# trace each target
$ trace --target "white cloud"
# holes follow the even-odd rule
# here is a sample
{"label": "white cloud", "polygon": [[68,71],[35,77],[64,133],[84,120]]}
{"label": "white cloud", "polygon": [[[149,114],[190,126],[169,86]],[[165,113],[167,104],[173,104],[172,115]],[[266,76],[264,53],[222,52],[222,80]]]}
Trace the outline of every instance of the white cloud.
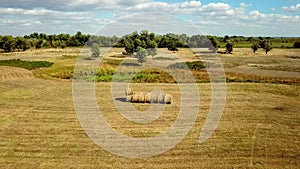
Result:
{"label": "white cloud", "polygon": [[48,14],[52,12],[55,12],[53,11],[42,9],[29,10],[17,8],[0,8],[0,15],[8,15],[6,14],[13,15],[44,15]]}
{"label": "white cloud", "polygon": [[196,8],[201,6],[202,5],[200,1],[187,1],[183,2],[180,6],[180,7],[185,8]]}
{"label": "white cloud", "polygon": [[[204,4],[197,0],[184,1],[180,2],[163,2],[159,0],[81,0],[74,1],[68,0],[56,0],[46,1],[26,0],[25,4],[23,0],[0,0],[1,7],[0,10],[0,29],[2,34],[23,34],[40,31],[52,33],[54,29],[58,33],[63,32],[70,33],[80,30],[87,33],[93,33],[99,31],[101,27],[108,23],[113,23],[117,18],[140,13],[151,12],[176,15],[197,25],[204,33],[211,34],[246,34],[255,36],[257,34],[263,33],[267,34],[280,35],[282,30],[289,28],[291,34],[299,36],[300,18],[297,14],[300,8],[300,4],[282,8],[281,14],[269,14],[256,10],[248,11],[252,5],[244,2],[235,7],[223,2]],[[125,23],[122,25],[135,28],[139,28],[145,25],[149,25],[150,18],[139,19],[137,23],[131,19],[131,23]],[[163,20],[160,18],[156,18],[156,22],[172,22]],[[167,26],[166,31],[171,30],[171,26]],[[154,22],[152,17],[151,23]],[[295,12],[292,14],[289,12]]]}
{"label": "white cloud", "polygon": [[231,9],[231,6],[227,4],[223,3],[212,3],[208,4],[202,7],[201,9],[204,10],[226,10]]}
{"label": "white cloud", "polygon": [[297,5],[293,5],[289,7],[286,6],[282,7],[282,10],[288,12],[300,12],[300,4],[295,4]]}
{"label": "white cloud", "polygon": [[148,2],[139,4],[125,8],[119,8],[120,11],[135,12],[143,12],[147,11],[156,12],[165,12],[171,14],[189,14],[198,10],[201,6],[202,5],[200,1],[187,1],[180,3],[171,3],[156,1],[151,1],[153,2]]}
{"label": "white cloud", "polygon": [[245,2],[241,2],[243,3],[240,3],[240,6],[243,8],[251,7],[253,5],[251,4],[246,4]]}

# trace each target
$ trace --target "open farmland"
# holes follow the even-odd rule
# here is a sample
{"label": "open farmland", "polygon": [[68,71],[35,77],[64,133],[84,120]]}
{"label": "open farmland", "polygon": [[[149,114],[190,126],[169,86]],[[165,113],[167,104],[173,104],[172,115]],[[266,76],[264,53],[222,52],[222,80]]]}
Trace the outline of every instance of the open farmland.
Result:
{"label": "open farmland", "polygon": [[[227,79],[227,93],[225,110],[217,129],[209,140],[203,144],[198,143],[199,135],[210,108],[211,94],[210,83],[198,83],[201,107],[194,126],[185,139],[169,151],[157,156],[141,159],[130,159],[112,154],[95,145],[84,132],[77,118],[72,99],[72,75],[77,56],[81,48],[68,48],[63,50],[59,49],[46,49],[31,51],[0,54],[0,60],[17,59],[36,61],[47,61],[55,63],[50,67],[31,70],[4,66],[0,66],[0,168],[54,168],[299,168],[300,154],[299,142],[300,136],[300,96],[300,74],[299,49],[273,49],[267,56],[262,50],[253,55],[250,49],[234,49],[233,54],[221,55]],[[173,124],[177,117],[180,106],[180,92],[176,83],[132,83],[131,85],[136,91],[148,92],[155,87],[174,96],[173,104],[167,105],[165,110],[159,119],[147,124],[140,124],[128,121],[120,115],[114,105],[115,98],[111,96],[111,82],[97,82],[96,87],[96,96],[98,105],[109,124],[119,132],[132,137],[154,137],[162,133]],[[199,49],[180,49],[177,54],[164,49],[159,49],[157,57],[169,59],[157,59],[149,57],[145,64],[155,63],[170,64],[180,61],[190,62],[188,61],[207,60],[207,55]],[[102,68],[115,68],[122,58],[113,56],[122,54],[123,48],[111,49],[104,57]],[[205,71],[192,71],[198,82],[207,82]],[[149,105],[134,104],[134,107],[140,110],[146,110]],[[130,58],[133,64],[136,61]],[[110,50],[106,48],[100,51]]]}

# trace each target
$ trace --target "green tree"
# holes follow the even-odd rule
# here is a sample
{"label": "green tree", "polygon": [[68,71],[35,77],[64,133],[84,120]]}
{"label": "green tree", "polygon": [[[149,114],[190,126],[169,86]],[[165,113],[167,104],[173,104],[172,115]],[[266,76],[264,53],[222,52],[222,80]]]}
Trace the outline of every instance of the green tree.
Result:
{"label": "green tree", "polygon": [[134,53],[135,49],[134,50],[134,45],[131,39],[124,39],[125,46],[125,50],[128,55],[130,55]]}
{"label": "green tree", "polygon": [[152,56],[152,57],[156,55],[157,53],[157,43],[154,42],[156,41],[149,41],[148,43],[147,50],[148,54]]}
{"label": "green tree", "polygon": [[27,39],[26,39],[23,37],[17,37],[15,38],[16,42],[16,47],[17,49],[25,51],[30,48],[30,44]]}
{"label": "green tree", "polygon": [[223,39],[223,42],[226,42],[230,40],[230,37],[227,35],[225,35]]}
{"label": "green tree", "polygon": [[294,42],[293,47],[296,48],[300,48],[300,41],[296,41],[298,42]]}
{"label": "green tree", "polygon": [[137,57],[139,64],[141,64],[147,61],[147,57],[148,55],[147,50],[139,46],[137,50]]}
{"label": "green tree", "polygon": [[232,42],[228,41],[226,45],[226,53],[230,53],[231,54],[233,50],[233,46],[234,46]]}
{"label": "green tree", "polygon": [[42,48],[44,42],[43,39],[41,39],[37,40],[37,43],[35,44],[35,48],[38,49]]}
{"label": "green tree", "polygon": [[263,49],[266,53],[267,55],[268,53],[268,52],[272,50],[272,43],[269,41],[264,41]]}
{"label": "green tree", "polygon": [[251,46],[251,48],[253,51],[254,54],[259,48],[259,44],[255,42],[253,42]]}
{"label": "green tree", "polygon": [[217,51],[219,42],[218,41],[215,37],[211,37],[210,39],[209,37],[210,43],[211,41],[210,50],[211,50],[215,52]]}
{"label": "green tree", "polygon": [[16,43],[15,39],[11,36],[4,36],[1,38],[0,47],[6,52],[10,52],[14,51],[14,50],[16,47]]}
{"label": "green tree", "polygon": [[60,44],[61,49],[67,48],[65,47],[67,46],[66,43],[63,41],[61,41]]}
{"label": "green tree", "polygon": [[168,45],[167,44],[168,50],[173,51],[173,52],[178,51],[176,41],[174,39],[170,39]]}
{"label": "green tree", "polygon": [[94,42],[91,48],[92,56],[93,57],[99,57],[100,56],[100,52],[99,45],[95,43]]}

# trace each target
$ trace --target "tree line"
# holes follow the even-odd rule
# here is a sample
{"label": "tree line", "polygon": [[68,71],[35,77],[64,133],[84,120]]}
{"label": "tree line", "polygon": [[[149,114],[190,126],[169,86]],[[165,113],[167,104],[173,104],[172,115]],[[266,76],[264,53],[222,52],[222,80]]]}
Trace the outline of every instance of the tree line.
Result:
{"label": "tree line", "polygon": [[[252,43],[251,47],[254,53],[259,48],[263,48],[268,53],[272,47],[271,37],[259,37],[227,36],[221,37],[213,36],[197,35],[189,36],[185,34],[176,34],[170,33],[163,35],[158,35],[145,30],[140,32],[134,32],[121,38],[114,36],[110,37],[104,36],[89,35],[83,34],[79,31],[74,35],[66,34],[59,34],[49,35],[42,33],[33,33],[29,35],[13,37],[14,36],[0,36],[0,48],[6,52],[21,51],[25,51],[31,48],[37,49],[44,48],[60,48],[64,49],[66,47],[81,47],[86,45],[97,50],[98,47],[124,47],[127,54],[132,54],[143,49],[147,49],[147,54],[154,55],[156,51],[155,48],[167,48],[172,51],[177,51],[177,48],[181,47],[200,48],[209,48],[212,50],[217,51],[221,44],[225,44],[226,53],[232,53],[234,45],[243,42],[247,42]],[[296,41],[293,45],[294,48],[300,48],[300,42]],[[93,54],[96,56],[101,52],[96,50]],[[284,38],[281,37],[282,43],[287,42]],[[145,54],[145,51],[141,52]]]}

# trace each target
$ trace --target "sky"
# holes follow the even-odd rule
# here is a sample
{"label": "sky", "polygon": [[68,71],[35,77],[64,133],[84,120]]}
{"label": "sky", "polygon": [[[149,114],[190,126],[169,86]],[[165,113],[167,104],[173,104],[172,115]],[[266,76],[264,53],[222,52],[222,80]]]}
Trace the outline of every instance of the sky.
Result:
{"label": "sky", "polygon": [[6,35],[21,36],[35,32],[41,33],[52,34],[67,33],[74,34],[78,31],[87,34],[95,34],[109,36],[115,35],[120,36],[131,31],[138,31],[146,29],[152,32],[162,34],[169,33],[175,33],[179,34],[184,33],[189,35],[198,34],[223,36],[227,35],[252,36],[291,37],[300,37],[300,0],[182,0],[77,0],[0,0],[0,35]]}

